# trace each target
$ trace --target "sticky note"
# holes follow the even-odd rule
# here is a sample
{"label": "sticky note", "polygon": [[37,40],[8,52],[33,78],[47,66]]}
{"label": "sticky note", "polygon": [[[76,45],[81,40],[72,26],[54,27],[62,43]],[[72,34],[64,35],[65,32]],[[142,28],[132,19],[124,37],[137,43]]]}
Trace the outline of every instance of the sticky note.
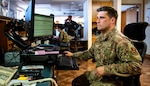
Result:
{"label": "sticky note", "polygon": [[17,79],[19,80],[28,80],[28,77],[27,77],[22,76]]}

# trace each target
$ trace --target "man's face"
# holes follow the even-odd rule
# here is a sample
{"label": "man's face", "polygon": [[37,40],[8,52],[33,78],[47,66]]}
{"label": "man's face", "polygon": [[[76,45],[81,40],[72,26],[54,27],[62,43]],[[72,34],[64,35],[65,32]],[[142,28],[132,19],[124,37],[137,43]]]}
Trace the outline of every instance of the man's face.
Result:
{"label": "man's face", "polygon": [[72,18],[70,17],[68,17],[69,22]]}
{"label": "man's face", "polygon": [[3,7],[7,7],[8,4],[6,4],[8,3],[3,1],[2,3]]}
{"label": "man's face", "polygon": [[100,11],[99,13],[98,11],[97,18],[97,29],[103,32],[108,32],[106,31],[110,28],[111,18],[109,18],[108,14],[107,16],[107,11]]}

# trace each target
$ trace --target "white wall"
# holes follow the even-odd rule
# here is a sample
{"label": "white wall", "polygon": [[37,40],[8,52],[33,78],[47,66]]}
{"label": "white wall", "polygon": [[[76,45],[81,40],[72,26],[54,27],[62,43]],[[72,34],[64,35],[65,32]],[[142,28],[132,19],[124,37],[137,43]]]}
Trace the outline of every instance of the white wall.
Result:
{"label": "white wall", "polygon": [[12,10],[14,15],[14,18],[17,19],[24,19],[25,11],[23,8],[19,7],[14,3],[10,2],[10,10]]}
{"label": "white wall", "polygon": [[[145,16],[144,14],[145,18],[144,16],[144,21],[148,22],[150,24],[150,17],[149,17],[149,21],[147,17],[149,16],[150,16],[150,0],[145,0]],[[146,54],[150,54],[150,25],[146,28],[146,39],[144,40],[146,43],[148,47],[147,50]]]}
{"label": "white wall", "polygon": [[14,18],[17,18],[17,6],[13,5],[15,4],[10,3],[10,9],[14,11]]}
{"label": "white wall", "polygon": [[137,5],[135,4],[140,5],[141,9],[140,8],[141,13],[140,17],[141,15],[141,19],[139,20],[143,21],[144,16],[143,12],[144,14],[144,12],[143,8],[144,10],[143,5],[143,0],[122,0],[122,5],[135,5],[133,4]]}
{"label": "white wall", "polygon": [[91,24],[92,20],[92,1],[90,0],[86,0],[84,4],[84,10],[83,14],[84,18],[84,33],[83,31],[84,35],[84,39],[87,39],[88,41],[88,48],[90,48],[92,44],[92,22]]}
{"label": "white wall", "polygon": [[113,0],[113,6],[117,11],[118,13],[117,26],[116,26],[119,31],[121,31],[121,4],[122,4],[121,0]]}

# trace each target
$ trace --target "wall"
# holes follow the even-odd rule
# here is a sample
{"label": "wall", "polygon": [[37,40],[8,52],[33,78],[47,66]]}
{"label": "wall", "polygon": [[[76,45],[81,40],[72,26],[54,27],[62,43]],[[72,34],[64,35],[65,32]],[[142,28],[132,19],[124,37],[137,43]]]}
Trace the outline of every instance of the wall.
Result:
{"label": "wall", "polygon": [[[146,29],[146,39],[144,40],[146,43],[148,47],[147,50],[147,52],[145,53],[150,54],[150,18],[148,22],[149,24],[149,25]],[[147,22],[147,15],[149,15],[150,17],[150,11],[148,11],[148,8],[150,10],[150,0],[145,0],[145,13],[144,17],[145,15],[144,20],[145,21]]]}
{"label": "wall", "polygon": [[25,9],[27,8],[22,8],[18,6],[14,3],[10,1],[10,9],[13,13],[11,16],[13,15],[13,18],[18,19],[23,19],[25,14]]}
{"label": "wall", "polygon": [[124,29],[126,25],[126,13],[127,15],[126,11],[122,11],[121,14],[121,32],[124,33]]}
{"label": "wall", "polygon": [[92,22],[91,24],[92,20],[92,11],[91,13],[92,9],[92,1],[90,0],[86,0],[84,4],[84,10],[83,14],[84,18],[84,33],[83,31],[84,35],[84,37],[83,35],[84,39],[87,39],[88,41],[88,48],[90,48],[92,44],[92,28],[91,30],[92,26]]}
{"label": "wall", "polygon": [[137,4],[140,3],[138,4],[142,3],[143,0],[122,0],[122,4],[135,4],[135,3]]}
{"label": "wall", "polygon": [[125,5],[135,5],[133,4],[141,5],[141,10],[140,8],[141,12],[141,21],[145,21],[143,20],[144,18],[144,13],[143,15],[144,11],[143,4],[143,0],[122,0],[122,4]]}
{"label": "wall", "polygon": [[[137,22],[137,8],[136,7],[132,8],[134,7],[127,9],[126,12],[126,24],[133,23],[133,22]],[[134,16],[134,17],[133,18],[133,16]]]}
{"label": "wall", "polygon": [[16,17],[17,19],[17,10],[16,12],[17,9],[16,4],[15,6],[12,2],[10,5],[10,9],[14,11],[14,15],[13,13],[15,19]]}
{"label": "wall", "polygon": [[122,0],[113,0],[113,7],[117,10],[118,14],[117,25],[116,26],[119,31],[121,31],[121,8]]}

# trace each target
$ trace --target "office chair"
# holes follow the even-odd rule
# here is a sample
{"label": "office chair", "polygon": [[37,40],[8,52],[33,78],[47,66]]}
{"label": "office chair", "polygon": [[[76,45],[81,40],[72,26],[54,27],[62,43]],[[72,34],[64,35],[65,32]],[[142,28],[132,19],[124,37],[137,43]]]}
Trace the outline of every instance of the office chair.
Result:
{"label": "office chair", "polygon": [[146,53],[147,47],[146,43],[143,41],[146,37],[145,30],[148,25],[148,23],[146,22],[140,22],[136,23],[131,23],[125,26],[124,31],[124,35],[125,35],[129,38],[130,38],[134,45],[136,47],[140,54],[142,58],[142,63],[144,61],[144,57]]}
{"label": "office chair", "polygon": [[69,42],[65,42],[64,44],[64,42],[60,42],[59,44],[60,48],[60,53],[63,53],[65,51],[70,51],[70,40]]}
{"label": "office chair", "polygon": [[[146,37],[145,30],[148,25],[148,23],[146,22],[139,22],[135,23],[131,23],[125,26],[124,31],[124,35],[125,35],[129,38],[130,38],[134,46],[136,47],[142,58],[142,62],[144,61],[145,53],[146,55],[147,46],[145,42],[143,41],[145,38]],[[139,82],[140,75],[134,75],[136,76],[124,77],[123,80],[123,86],[140,86],[140,80]]]}

